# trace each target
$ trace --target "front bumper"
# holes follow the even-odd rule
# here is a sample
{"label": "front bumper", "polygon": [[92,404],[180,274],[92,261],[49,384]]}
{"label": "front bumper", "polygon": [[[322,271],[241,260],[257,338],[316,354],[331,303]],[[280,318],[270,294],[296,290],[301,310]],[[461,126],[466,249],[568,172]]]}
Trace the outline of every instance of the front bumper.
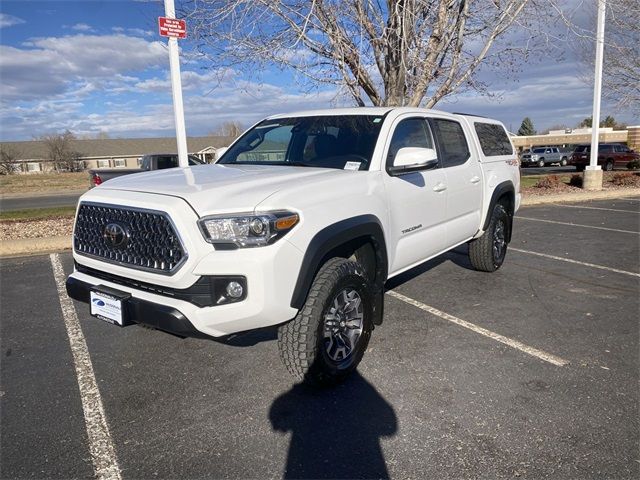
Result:
{"label": "front bumper", "polygon": [[[184,295],[186,291],[193,292],[192,285],[186,285],[187,290],[174,289],[163,283],[165,279],[158,275],[153,278],[145,279],[145,284],[136,279],[127,285],[103,275],[95,275],[85,269],[75,269],[68,279],[69,296],[80,301],[88,302],[88,289],[102,285],[131,295],[130,301],[145,307],[134,307],[131,320],[184,336],[196,336],[221,337],[236,333],[279,324],[295,317],[298,311],[290,306],[302,259],[302,253],[285,238],[267,247],[224,251],[212,250],[199,260],[189,274],[197,280],[205,276],[212,276],[229,278],[240,277],[246,279],[247,297],[235,303],[207,305],[196,295]],[[96,268],[93,261],[91,268],[116,275],[116,269],[113,265],[103,264]],[[155,314],[163,318],[169,316],[175,320],[162,320],[163,325],[156,325]],[[81,265],[89,262],[82,256],[74,255],[76,262]],[[118,269],[117,273],[120,278],[125,276]]]}
{"label": "front bumper", "polygon": [[[144,324],[163,331],[182,337],[208,338],[209,336],[198,331],[182,312],[174,308],[133,297],[126,300],[125,307],[126,309],[125,314],[128,320],[140,324]],[[66,283],[66,288],[68,296],[78,301],[86,303],[90,303],[90,292],[93,285],[69,276]]]}

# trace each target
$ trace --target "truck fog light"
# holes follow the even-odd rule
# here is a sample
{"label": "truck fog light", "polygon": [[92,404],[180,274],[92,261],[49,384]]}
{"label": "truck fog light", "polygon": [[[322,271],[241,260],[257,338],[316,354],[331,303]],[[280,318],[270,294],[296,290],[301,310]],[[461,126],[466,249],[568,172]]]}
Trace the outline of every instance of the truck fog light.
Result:
{"label": "truck fog light", "polygon": [[243,287],[240,283],[235,281],[232,281],[227,284],[226,289],[227,296],[236,299],[242,297],[244,291]]}

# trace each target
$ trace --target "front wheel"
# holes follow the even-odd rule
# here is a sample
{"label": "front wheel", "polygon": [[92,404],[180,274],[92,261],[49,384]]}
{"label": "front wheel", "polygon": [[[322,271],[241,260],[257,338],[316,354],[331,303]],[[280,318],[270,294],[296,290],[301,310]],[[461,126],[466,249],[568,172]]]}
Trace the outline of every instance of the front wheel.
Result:
{"label": "front wheel", "polygon": [[542,159],[537,162],[537,166],[541,168],[545,166],[545,164],[544,159]]}
{"label": "front wheel", "polygon": [[509,227],[509,216],[503,204],[496,204],[493,210],[488,228],[479,239],[472,240],[469,244],[469,257],[472,265],[476,270],[488,272],[492,272],[498,269],[502,264],[506,255],[508,240],[507,231]]}
{"label": "front wheel", "polygon": [[607,161],[605,164],[605,171],[612,171],[614,167],[614,162],[611,160],[607,160]]}
{"label": "front wheel", "polygon": [[340,382],[356,369],[362,358],[367,347],[373,327],[373,300],[372,289],[363,269],[357,262],[335,257],[323,265],[315,277],[304,306],[293,320],[281,326],[278,331],[278,345],[281,358],[289,373],[299,380],[320,385],[334,384]]}

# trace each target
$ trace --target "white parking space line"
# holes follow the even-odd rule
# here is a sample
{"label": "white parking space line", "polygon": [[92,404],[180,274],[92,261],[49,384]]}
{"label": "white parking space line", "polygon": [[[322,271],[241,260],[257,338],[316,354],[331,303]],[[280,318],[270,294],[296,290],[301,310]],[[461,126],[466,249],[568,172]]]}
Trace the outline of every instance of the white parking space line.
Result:
{"label": "white parking space line", "polygon": [[67,295],[65,287],[65,276],[58,254],[51,254],[50,257],[65,324],[73,357],[76,374],[78,382],[89,442],[89,448],[96,476],[100,480],[121,480],[121,474],[112,440],[108,426],[101,398],[85,339],[72,301]]}
{"label": "white parking space line", "polygon": [[526,250],[516,248],[509,246],[509,250],[513,251],[542,257],[565,262],[589,267],[613,272],[637,277],[640,277],[640,273],[637,273],[613,268],[595,264],[584,262],[562,257],[547,254]]}
{"label": "white parking space line", "polygon": [[533,218],[529,217],[516,216],[513,218],[524,220],[534,221],[555,224],[587,228],[609,231],[617,232],[622,233],[627,233],[636,235],[640,235],[640,232],[602,227],[587,225],[562,222],[550,220]]}
{"label": "white parking space line", "polygon": [[435,308],[418,301],[394,291],[390,290],[385,293],[390,296],[446,320],[463,327],[515,349],[539,359],[557,366],[565,366],[570,362],[559,357],[529,346],[518,341],[504,336],[459,318],[441,311]]}
{"label": "white parking space line", "polygon": [[640,210],[631,210],[615,209],[599,207],[593,207],[573,205],[556,204],[552,204],[553,206],[567,208],[587,209],[594,210],[599,210],[617,212],[631,213],[640,214]]}

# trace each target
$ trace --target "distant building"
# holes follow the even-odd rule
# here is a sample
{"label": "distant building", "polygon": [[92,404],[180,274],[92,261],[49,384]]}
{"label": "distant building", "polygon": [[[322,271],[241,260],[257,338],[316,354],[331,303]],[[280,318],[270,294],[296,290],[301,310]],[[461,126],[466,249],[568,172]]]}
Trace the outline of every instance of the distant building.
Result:
{"label": "distant building", "polygon": [[[80,154],[79,160],[85,169],[96,168],[138,168],[142,155],[156,153],[176,153],[177,147],[175,138],[164,137],[160,138],[110,139],[98,139],[76,140],[72,141],[72,149]],[[2,142],[2,146],[18,153],[19,173],[32,173],[52,171],[56,168],[48,158],[48,149],[43,141],[22,141],[20,142]],[[208,136],[204,137],[187,137],[188,152],[209,163],[216,159],[216,153],[219,148],[228,146],[233,139],[217,136]]]}
{"label": "distant building", "polygon": [[[511,139],[515,147],[520,150],[538,146],[565,146],[581,144],[588,144],[591,142],[592,128],[576,128],[572,129],[554,130],[544,135],[520,136],[512,136]],[[626,143],[630,148],[640,150],[640,126],[630,126],[625,130],[615,130],[611,128],[599,128],[599,142],[605,142]]]}

